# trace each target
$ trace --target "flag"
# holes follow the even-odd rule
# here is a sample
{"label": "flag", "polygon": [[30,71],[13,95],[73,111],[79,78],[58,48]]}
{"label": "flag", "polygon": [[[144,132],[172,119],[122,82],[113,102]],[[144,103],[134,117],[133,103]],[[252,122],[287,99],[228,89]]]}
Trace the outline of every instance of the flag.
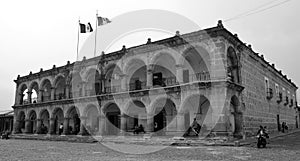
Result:
{"label": "flag", "polygon": [[97,17],[98,22],[98,26],[104,25],[110,23],[111,21],[107,18],[101,17]]}
{"label": "flag", "polygon": [[80,33],[84,33],[93,32],[93,31],[92,27],[90,23],[86,24],[83,24],[79,23],[80,27]]}

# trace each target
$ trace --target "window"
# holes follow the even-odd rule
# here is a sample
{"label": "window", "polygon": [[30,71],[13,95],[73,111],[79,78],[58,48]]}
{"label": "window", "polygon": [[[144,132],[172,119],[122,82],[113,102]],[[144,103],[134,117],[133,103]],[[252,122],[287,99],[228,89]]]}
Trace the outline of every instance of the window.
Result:
{"label": "window", "polygon": [[279,88],[278,84],[275,84],[275,88],[276,96],[279,97]]}
{"label": "window", "polygon": [[265,89],[266,93],[268,93],[269,87],[269,79],[265,77]]}

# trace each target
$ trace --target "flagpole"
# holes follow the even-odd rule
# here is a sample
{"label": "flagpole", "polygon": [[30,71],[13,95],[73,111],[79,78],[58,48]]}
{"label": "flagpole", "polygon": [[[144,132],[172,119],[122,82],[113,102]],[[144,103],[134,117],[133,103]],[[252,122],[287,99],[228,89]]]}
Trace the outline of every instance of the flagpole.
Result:
{"label": "flagpole", "polygon": [[79,16],[78,25],[78,31],[77,44],[77,56],[76,61],[78,61],[79,49],[79,39],[80,25],[80,18]]}
{"label": "flagpole", "polygon": [[96,21],[95,34],[95,39],[94,52],[94,57],[96,57],[96,53],[97,43],[97,29],[98,23],[97,25],[98,21],[98,9],[96,12]]}

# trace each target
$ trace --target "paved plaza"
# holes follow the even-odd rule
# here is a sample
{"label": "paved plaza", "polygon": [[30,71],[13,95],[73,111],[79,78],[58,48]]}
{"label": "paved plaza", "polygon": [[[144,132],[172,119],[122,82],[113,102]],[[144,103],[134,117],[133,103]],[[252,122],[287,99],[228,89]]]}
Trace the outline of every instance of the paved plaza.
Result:
{"label": "paved plaza", "polygon": [[[118,144],[114,143],[103,145],[100,143],[75,143],[59,141],[47,141],[25,140],[16,140],[12,139],[8,140],[0,140],[0,160],[70,160],[112,160],[116,161],[123,160],[170,160],[174,161],[181,160],[229,160],[227,161],[236,160],[276,160],[280,161],[285,160],[294,160],[292,161],[300,160],[300,132],[298,132],[282,137],[278,137],[271,140],[266,149],[257,149],[254,144],[247,146],[240,147],[222,146],[170,146],[166,147],[160,146],[125,144]],[[133,154],[137,151],[145,154]],[[117,147],[121,149],[118,150],[111,150]],[[123,153],[119,151],[125,152],[124,149],[126,149],[128,153]],[[154,151],[151,153],[147,153],[147,151]]]}

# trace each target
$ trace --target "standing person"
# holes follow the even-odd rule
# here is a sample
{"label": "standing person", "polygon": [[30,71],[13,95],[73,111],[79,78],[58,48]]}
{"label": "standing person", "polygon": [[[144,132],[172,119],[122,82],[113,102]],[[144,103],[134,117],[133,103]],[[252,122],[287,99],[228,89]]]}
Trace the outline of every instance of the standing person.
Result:
{"label": "standing person", "polygon": [[286,132],[285,131],[285,122],[282,122],[282,133]]}
{"label": "standing person", "polygon": [[62,122],[59,126],[59,135],[61,135],[63,131],[63,126]]}

